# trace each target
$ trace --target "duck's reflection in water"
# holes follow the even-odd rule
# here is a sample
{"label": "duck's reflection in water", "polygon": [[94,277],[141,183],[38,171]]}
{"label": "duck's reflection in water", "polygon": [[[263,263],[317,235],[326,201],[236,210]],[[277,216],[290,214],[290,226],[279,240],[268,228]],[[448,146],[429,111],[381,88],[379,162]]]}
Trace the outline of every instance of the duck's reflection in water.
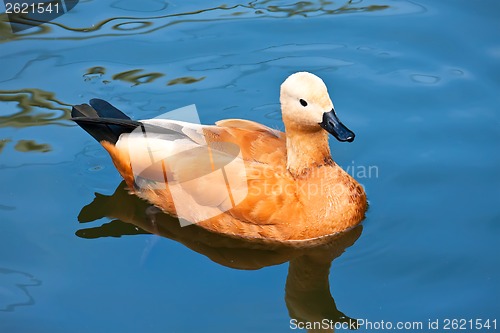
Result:
{"label": "duck's reflection in water", "polygon": [[341,255],[346,248],[354,244],[361,234],[363,226],[358,226],[346,232],[315,240],[287,243],[259,242],[228,237],[207,231],[196,225],[180,227],[178,220],[163,213],[143,200],[128,194],[123,181],[112,196],[107,196],[97,193],[93,202],[82,208],[78,218],[80,222],[90,222],[106,216],[114,220],[99,227],[81,229],[77,231],[77,237],[90,238],[150,233],[162,236],[176,241],[222,265],[236,269],[251,270],[289,262],[289,267],[285,290],[285,301],[291,318],[290,327],[310,328],[309,332],[331,332],[342,323],[347,327],[353,328],[355,320],[347,316],[338,310],[330,291],[329,279],[330,267],[333,260]]}

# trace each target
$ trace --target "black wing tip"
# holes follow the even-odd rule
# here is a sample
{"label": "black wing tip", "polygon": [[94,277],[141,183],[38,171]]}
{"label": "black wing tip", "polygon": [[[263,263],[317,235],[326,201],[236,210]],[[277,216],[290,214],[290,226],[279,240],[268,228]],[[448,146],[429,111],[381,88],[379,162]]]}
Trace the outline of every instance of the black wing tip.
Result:
{"label": "black wing tip", "polygon": [[95,109],[94,109],[89,105],[84,103],[84,104],[75,105],[73,106],[71,111],[71,115],[73,118],[80,117],[98,117],[98,115]]}
{"label": "black wing tip", "polygon": [[124,119],[130,120],[131,118],[108,102],[102,99],[94,98],[89,101],[90,106],[95,110],[96,110],[97,114],[101,117],[109,118]]}
{"label": "black wing tip", "polygon": [[89,102],[92,106],[93,103],[97,103],[102,102],[109,103],[105,101],[105,100],[97,98],[93,98],[89,100]]}
{"label": "black wing tip", "polygon": [[133,120],[122,112],[104,100],[98,99],[91,99],[88,104],[73,105],[70,120],[76,123],[98,141],[100,142],[104,140],[115,144],[122,133],[131,133],[136,127],[141,126],[141,123]]}

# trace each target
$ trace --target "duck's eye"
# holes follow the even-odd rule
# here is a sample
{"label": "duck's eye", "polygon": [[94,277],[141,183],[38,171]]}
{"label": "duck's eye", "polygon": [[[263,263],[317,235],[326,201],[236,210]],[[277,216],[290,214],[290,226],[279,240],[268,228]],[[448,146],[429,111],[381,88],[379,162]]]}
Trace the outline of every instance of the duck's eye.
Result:
{"label": "duck's eye", "polygon": [[300,99],[299,101],[302,106],[305,107],[309,104],[303,99]]}

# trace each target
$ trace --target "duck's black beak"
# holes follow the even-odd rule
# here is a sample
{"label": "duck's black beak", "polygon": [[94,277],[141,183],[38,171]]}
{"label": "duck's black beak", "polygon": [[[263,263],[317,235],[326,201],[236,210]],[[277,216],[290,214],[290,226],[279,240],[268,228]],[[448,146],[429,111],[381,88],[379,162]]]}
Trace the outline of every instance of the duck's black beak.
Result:
{"label": "duck's black beak", "polygon": [[342,142],[349,141],[347,142],[351,142],[355,139],[355,134],[344,125],[340,121],[337,116],[333,108],[331,111],[323,113],[322,122],[318,124],[324,129],[331,134],[338,140]]}

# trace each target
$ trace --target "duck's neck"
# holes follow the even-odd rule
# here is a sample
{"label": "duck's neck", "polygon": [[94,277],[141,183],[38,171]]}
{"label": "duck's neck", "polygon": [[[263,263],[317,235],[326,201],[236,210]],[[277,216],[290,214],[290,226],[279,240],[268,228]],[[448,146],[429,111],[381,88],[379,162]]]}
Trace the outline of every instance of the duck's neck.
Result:
{"label": "duck's neck", "polygon": [[287,169],[295,176],[299,176],[308,172],[312,169],[319,166],[332,164],[332,160],[328,140],[328,133],[322,129],[310,131],[305,131],[302,129],[287,127],[286,132],[287,160]]}

